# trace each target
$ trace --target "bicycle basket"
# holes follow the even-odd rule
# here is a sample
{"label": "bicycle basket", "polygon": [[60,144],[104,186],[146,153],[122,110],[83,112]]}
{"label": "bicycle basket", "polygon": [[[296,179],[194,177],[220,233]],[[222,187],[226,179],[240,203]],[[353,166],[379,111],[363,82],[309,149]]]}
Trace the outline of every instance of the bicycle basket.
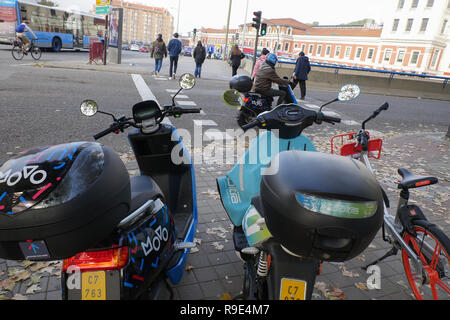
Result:
{"label": "bicycle basket", "polygon": [[[334,136],[331,140],[331,154],[335,154],[343,156],[352,156],[359,155],[361,151],[361,145],[357,146],[357,142],[353,140],[355,140],[357,132],[351,132],[353,133],[348,133]],[[370,158],[380,159],[381,155],[382,145],[382,138],[377,138],[375,139],[370,139],[368,147],[368,154]]]}

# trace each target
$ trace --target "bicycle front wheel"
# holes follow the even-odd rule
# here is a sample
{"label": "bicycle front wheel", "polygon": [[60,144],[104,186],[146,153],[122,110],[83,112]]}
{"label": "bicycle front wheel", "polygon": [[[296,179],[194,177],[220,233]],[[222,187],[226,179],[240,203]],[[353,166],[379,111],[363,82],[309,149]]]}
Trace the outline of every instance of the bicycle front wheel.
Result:
{"label": "bicycle front wheel", "polygon": [[14,46],[12,50],[12,55],[15,60],[22,60],[24,56],[23,50],[22,50],[21,46]]}
{"label": "bicycle front wheel", "polygon": [[443,299],[450,300],[450,239],[437,226],[433,225],[426,221],[415,221],[413,227],[417,235],[415,236],[405,232],[403,239],[418,256],[422,264],[422,268],[421,272],[417,270],[411,261],[405,249],[402,249],[402,257],[404,269],[410,286],[416,299],[421,300],[431,299],[436,300]]}
{"label": "bicycle front wheel", "polygon": [[38,47],[33,47],[31,51],[31,55],[35,60],[39,60],[41,57],[41,53],[42,55],[41,49]]}

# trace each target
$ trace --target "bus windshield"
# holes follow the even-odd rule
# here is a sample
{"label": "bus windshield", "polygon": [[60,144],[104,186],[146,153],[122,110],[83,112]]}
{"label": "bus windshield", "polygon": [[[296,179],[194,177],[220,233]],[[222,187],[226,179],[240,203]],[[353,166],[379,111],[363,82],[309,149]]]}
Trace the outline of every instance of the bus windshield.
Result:
{"label": "bus windshield", "polygon": [[29,20],[29,26],[34,32],[38,39],[35,44],[42,48],[51,48],[55,51],[59,51],[63,48],[71,49],[78,48],[89,48],[89,44],[90,40],[102,40],[105,33],[105,20],[103,17],[91,14],[62,9],[55,7],[50,7],[24,1],[10,0],[0,0],[0,43],[8,43],[15,38],[15,27],[24,20]]}

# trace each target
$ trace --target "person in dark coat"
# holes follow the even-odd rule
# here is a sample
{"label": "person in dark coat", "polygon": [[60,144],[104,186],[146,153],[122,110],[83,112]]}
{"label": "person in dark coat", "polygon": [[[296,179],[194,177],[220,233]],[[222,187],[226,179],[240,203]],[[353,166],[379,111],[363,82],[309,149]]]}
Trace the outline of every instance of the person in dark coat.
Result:
{"label": "person in dark coat", "polygon": [[201,41],[198,41],[198,43],[193,53],[193,57],[195,61],[196,65],[195,69],[194,76],[200,78],[201,76],[201,71],[203,62],[204,63],[206,56],[206,51],[204,46],[203,46]]}
{"label": "person in dark coat", "polygon": [[304,100],[306,95],[306,80],[308,80],[308,75],[311,70],[309,59],[307,56],[306,57],[303,51],[299,53],[299,58],[297,59],[294,74],[294,79],[292,87],[292,91],[296,86],[298,82],[300,85],[300,89],[301,95],[300,100]]}
{"label": "person in dark coat", "polygon": [[237,73],[238,68],[240,67],[241,61],[245,56],[239,48],[238,45],[236,45],[232,48],[230,57],[232,69],[232,76],[235,76]]}
{"label": "person in dark coat", "polygon": [[179,55],[181,53],[182,49],[182,42],[178,39],[179,35],[178,33],[174,33],[174,38],[169,41],[167,48],[169,54],[170,62],[169,75],[169,79],[175,79],[177,70]]}

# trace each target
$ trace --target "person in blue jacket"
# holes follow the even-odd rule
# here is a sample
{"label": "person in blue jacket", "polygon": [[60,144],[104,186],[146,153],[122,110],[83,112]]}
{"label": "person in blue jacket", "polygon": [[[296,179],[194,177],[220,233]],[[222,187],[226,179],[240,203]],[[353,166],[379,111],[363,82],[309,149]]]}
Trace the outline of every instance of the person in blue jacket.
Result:
{"label": "person in blue jacket", "polygon": [[178,63],[178,59],[180,54],[182,50],[182,44],[180,40],[178,39],[179,35],[178,33],[174,33],[174,38],[170,40],[167,48],[169,53],[170,62],[169,75],[169,79],[175,79]]}
{"label": "person in blue jacket", "polygon": [[292,87],[292,91],[299,82],[300,86],[300,90],[301,94],[300,100],[304,100],[306,95],[306,82],[308,79],[308,75],[311,70],[309,59],[305,54],[302,50],[299,55],[299,58],[297,59],[294,74],[294,78]]}

